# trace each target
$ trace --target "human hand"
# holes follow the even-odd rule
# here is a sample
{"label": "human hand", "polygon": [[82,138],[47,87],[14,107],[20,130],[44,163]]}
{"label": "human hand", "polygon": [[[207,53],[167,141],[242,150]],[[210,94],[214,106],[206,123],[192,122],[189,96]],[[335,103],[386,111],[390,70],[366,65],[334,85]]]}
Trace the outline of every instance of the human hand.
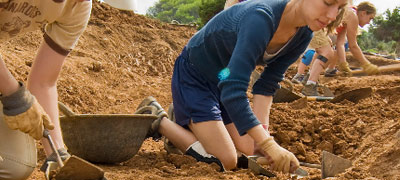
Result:
{"label": "human hand", "polygon": [[352,75],[351,68],[350,70],[348,62],[345,61],[341,63],[338,65],[338,70],[343,73],[343,74],[347,76],[351,76]]}
{"label": "human hand", "polygon": [[272,170],[284,172],[284,173],[293,172],[300,166],[298,161],[294,154],[285,149],[281,147],[274,141],[273,137],[270,137],[259,143],[258,144],[259,147],[263,150],[264,154],[267,157],[263,158],[260,158],[256,161],[261,164],[267,164],[271,165]]}
{"label": "human hand", "polygon": [[2,102],[3,106],[4,119],[10,129],[15,130],[19,130],[32,136],[34,139],[39,140],[43,137],[43,132],[44,128],[51,130],[54,129],[54,125],[52,123],[50,119],[44,110],[33,95],[20,83],[20,86],[18,90],[9,96],[1,97],[0,100]]}
{"label": "human hand", "polygon": [[362,67],[364,72],[365,72],[369,75],[371,75],[379,73],[379,70],[377,65],[372,64],[369,62],[365,63],[360,66]]}

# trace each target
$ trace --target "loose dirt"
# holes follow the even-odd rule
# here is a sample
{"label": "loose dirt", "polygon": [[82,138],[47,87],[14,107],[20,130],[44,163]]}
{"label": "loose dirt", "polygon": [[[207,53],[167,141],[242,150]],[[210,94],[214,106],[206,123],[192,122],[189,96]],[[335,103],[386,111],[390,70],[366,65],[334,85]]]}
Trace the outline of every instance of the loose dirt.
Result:
{"label": "loose dirt", "polygon": [[[94,2],[94,7],[89,25],[75,49],[69,56],[64,65],[58,84],[59,99],[77,113],[111,113],[115,114],[132,113],[143,98],[150,95],[156,97],[163,107],[167,108],[171,102],[170,83],[174,61],[186,43],[197,30],[192,27],[170,25],[138,15],[113,9],[106,5]],[[339,175],[334,179],[400,179],[400,72],[394,72],[373,76],[322,78],[321,82],[326,85],[336,94],[361,87],[372,87],[374,91],[371,96],[356,104],[348,101],[334,104],[329,102],[298,102],[273,104],[271,114],[271,131],[278,143],[295,154],[299,160],[311,163],[320,163],[321,152],[325,150],[353,161],[353,166],[344,173]],[[249,170],[243,169],[219,173],[217,167],[203,163],[196,162],[193,158],[181,155],[168,155],[163,148],[163,143],[147,139],[135,157],[125,162],[111,165],[98,165],[106,171],[106,177],[111,180],[128,179],[268,179],[264,177],[255,175]],[[34,32],[1,44],[1,51],[9,68],[18,80],[26,81],[34,56],[42,38],[40,32]],[[370,61],[379,65],[385,65],[399,62],[373,56],[366,56]],[[312,175],[307,179],[321,179],[320,171],[306,168]],[[37,168],[29,180],[41,180],[45,178]],[[285,77],[292,78],[296,71],[296,63],[289,68]],[[44,160],[43,149],[38,142],[39,152],[39,166]],[[352,57],[348,56],[351,66],[360,66]],[[289,179],[287,175],[279,174],[278,179]],[[295,90],[300,90],[300,86],[296,85]],[[250,102],[253,97],[249,94]]]}

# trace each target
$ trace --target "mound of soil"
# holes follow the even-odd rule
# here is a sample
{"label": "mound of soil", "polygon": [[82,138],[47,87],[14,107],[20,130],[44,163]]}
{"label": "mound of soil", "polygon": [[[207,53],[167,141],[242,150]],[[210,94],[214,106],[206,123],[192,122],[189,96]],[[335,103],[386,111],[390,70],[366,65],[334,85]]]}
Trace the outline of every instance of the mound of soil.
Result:
{"label": "mound of soil", "polygon": [[[141,100],[150,95],[156,97],[163,107],[167,107],[171,102],[170,83],[174,61],[186,43],[197,30],[192,27],[170,25],[128,12],[116,10],[106,5],[95,2],[90,23],[75,49],[69,56],[63,68],[58,84],[59,99],[77,113],[97,114],[102,113],[122,114],[134,112]],[[353,166],[344,173],[339,175],[334,179],[400,179],[400,121],[400,75],[399,71],[373,76],[321,78],[321,81],[337,94],[360,87],[370,87],[374,89],[372,95],[356,104],[345,100],[335,104],[328,102],[306,102],[278,103],[273,105],[271,113],[271,131],[277,142],[294,153],[301,162],[320,163],[321,152],[325,150],[353,161]],[[125,162],[112,165],[98,165],[106,171],[106,177],[111,180],[124,179],[267,179],[266,177],[255,175],[247,169],[224,172],[219,172],[218,167],[195,161],[193,158],[182,155],[168,155],[163,148],[163,143],[147,139],[135,157]],[[41,32],[34,32],[1,44],[1,52],[10,70],[19,80],[26,81],[34,57],[41,40]],[[384,65],[398,62],[378,57],[366,56],[373,64]],[[320,170],[307,169],[311,175],[308,179],[321,179]],[[37,168],[30,179],[44,179],[43,175]],[[287,72],[287,78],[292,78],[296,71],[296,63]],[[39,164],[43,163],[44,159],[43,149],[39,143]],[[359,66],[352,57],[348,56],[351,66]],[[289,175],[279,174],[278,179],[289,179]],[[296,85],[295,90],[299,91],[302,86]]]}

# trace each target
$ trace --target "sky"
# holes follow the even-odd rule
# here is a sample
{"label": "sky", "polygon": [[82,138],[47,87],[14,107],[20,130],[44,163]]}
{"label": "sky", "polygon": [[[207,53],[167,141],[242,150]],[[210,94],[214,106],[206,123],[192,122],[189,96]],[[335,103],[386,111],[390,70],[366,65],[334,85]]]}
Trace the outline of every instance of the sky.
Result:
{"label": "sky", "polygon": [[135,1],[136,5],[136,11],[135,11],[136,13],[145,15],[148,8],[152,6],[157,2],[159,1],[157,0],[132,0]]}
{"label": "sky", "polygon": [[[400,0],[368,0],[372,3],[377,7],[378,13],[383,14],[388,8],[392,10],[394,7],[399,6],[400,8]],[[135,11],[139,14],[146,14],[146,10],[150,7],[154,5],[158,0],[133,0],[137,2],[136,3],[137,10]],[[366,1],[364,0],[353,0],[355,5],[356,5],[361,2]]]}

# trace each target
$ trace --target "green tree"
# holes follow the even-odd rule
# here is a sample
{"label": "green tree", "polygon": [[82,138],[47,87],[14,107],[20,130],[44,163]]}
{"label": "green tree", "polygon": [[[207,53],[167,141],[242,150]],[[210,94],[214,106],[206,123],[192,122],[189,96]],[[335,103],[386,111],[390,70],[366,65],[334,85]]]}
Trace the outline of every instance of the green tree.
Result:
{"label": "green tree", "polygon": [[195,23],[199,23],[200,19],[198,13],[199,7],[201,4],[201,0],[159,0],[154,6],[149,8],[146,14],[151,17],[156,18],[164,22],[170,22],[174,20],[179,22],[180,23],[184,24]]}
{"label": "green tree", "polygon": [[223,10],[225,4],[225,0],[202,0],[201,6],[200,6],[199,10],[199,14],[201,21],[201,26],[205,25],[210,19],[218,13]]}
{"label": "green tree", "polygon": [[369,29],[374,35],[375,36],[377,40],[386,42],[388,44],[384,46],[382,45],[379,46],[387,49],[384,50],[391,51],[390,53],[396,53],[398,57],[399,55],[400,57],[400,7],[397,7],[392,10],[394,11],[386,10],[385,14],[379,16],[374,19],[372,25]]}
{"label": "green tree", "polygon": [[196,23],[201,27],[211,19],[212,17],[223,9],[226,0],[161,0],[154,5],[154,6],[149,8],[146,14],[151,17],[158,19],[164,22],[171,22],[175,20],[183,24]]}

